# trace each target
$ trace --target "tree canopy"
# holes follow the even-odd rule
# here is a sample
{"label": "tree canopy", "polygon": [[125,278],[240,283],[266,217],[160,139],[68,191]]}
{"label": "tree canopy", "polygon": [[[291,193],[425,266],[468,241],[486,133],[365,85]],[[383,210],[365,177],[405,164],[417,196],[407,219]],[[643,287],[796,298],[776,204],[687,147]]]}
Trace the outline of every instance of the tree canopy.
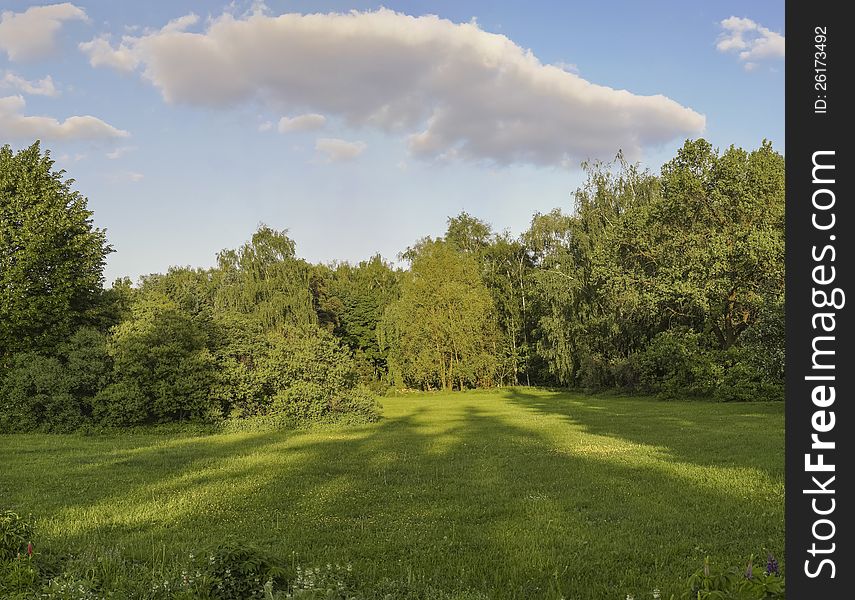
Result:
{"label": "tree canopy", "polygon": [[387,328],[391,349],[392,370],[402,379],[399,383],[429,388],[444,388],[492,385],[495,381],[497,333],[492,299],[481,278],[476,260],[470,256],[459,252],[449,243],[441,240],[424,240],[413,252],[411,268],[402,281],[400,299],[390,306],[387,316]]}
{"label": "tree canopy", "polygon": [[103,290],[102,268],[110,249],[103,230],[95,228],[85,201],[37,144],[15,153],[6,145],[0,155],[0,429],[68,429],[87,422],[121,425],[232,417],[321,418],[341,414],[377,417],[372,395],[392,388],[456,389],[525,384],[597,389],[620,388],[674,397],[699,396],[730,400],[782,398],[784,351],[784,160],[767,141],[751,152],[732,146],[721,153],[704,140],[689,140],[656,174],[622,159],[584,164],[588,178],[574,194],[574,205],[535,215],[520,236],[494,231],[490,224],[466,212],[449,217],[443,237],[421,239],[399,256],[408,265],[403,269],[377,255],[358,263],[311,264],[298,256],[295,242],[283,231],[261,225],[246,244],[219,252],[214,268],[177,267],[142,277],[135,288],[126,278]]}
{"label": "tree canopy", "polygon": [[103,273],[106,257],[112,250],[106,239],[105,231],[94,227],[91,212],[87,207],[87,199],[71,187],[75,180],[64,178],[65,172],[53,170],[54,161],[36,143],[16,153],[7,145],[0,148],[0,364],[15,352],[29,350],[46,350],[54,347],[80,326],[92,320],[102,292]]}

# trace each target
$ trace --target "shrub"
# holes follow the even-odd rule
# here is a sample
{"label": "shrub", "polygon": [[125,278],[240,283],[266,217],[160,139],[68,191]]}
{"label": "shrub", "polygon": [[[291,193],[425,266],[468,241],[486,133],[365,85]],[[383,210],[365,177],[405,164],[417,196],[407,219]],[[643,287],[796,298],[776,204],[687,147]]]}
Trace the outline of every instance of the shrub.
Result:
{"label": "shrub", "polygon": [[217,343],[214,352],[219,374],[212,388],[212,399],[220,405],[225,414],[235,417],[247,417],[266,414],[269,408],[271,384],[266,381],[265,373],[258,367],[264,362],[270,347],[259,323],[245,315],[233,313],[217,313],[214,319],[214,338]]}
{"label": "shrub", "polygon": [[746,350],[745,356],[750,365],[754,368],[765,383],[783,385],[785,373],[785,347],[786,329],[783,300],[763,307],[754,323],[743,332],[738,341],[738,346]]}
{"label": "shrub", "polygon": [[289,388],[274,397],[271,410],[271,414],[284,416],[293,422],[316,421],[328,416],[335,417],[350,417],[360,421],[378,421],[381,407],[368,387],[360,384],[355,387],[332,395],[321,386],[313,382],[297,381]]}
{"label": "shrub", "polygon": [[305,420],[317,420],[329,412],[330,406],[330,398],[327,390],[315,382],[297,380],[289,388],[276,394],[273,399],[271,409],[271,414],[284,415],[298,421]]}
{"label": "shrub", "polygon": [[261,367],[277,392],[292,386],[295,382],[302,381],[317,385],[330,395],[351,387],[355,384],[356,376],[353,362],[347,349],[331,333],[314,326],[284,328],[280,333],[273,333],[268,338],[270,349]]}
{"label": "shrub", "polygon": [[261,381],[261,386],[270,399],[265,410],[270,414],[283,415],[296,420],[315,420],[327,415],[340,407],[340,412],[352,405],[340,400],[347,396],[355,384],[356,376],[350,353],[333,335],[317,327],[288,327],[280,332],[271,332],[266,339],[266,348],[256,367],[256,375]]}
{"label": "shrub", "polygon": [[768,401],[783,400],[784,396],[783,380],[776,380],[769,377],[756,362],[753,350],[745,347],[737,346],[731,348],[725,355],[725,372],[721,384],[713,395],[714,399],[721,401]]}
{"label": "shrub", "polygon": [[667,330],[656,335],[645,349],[632,357],[632,362],[640,388],[645,391],[659,393],[665,397],[700,396],[710,396],[721,383],[724,371],[719,354],[715,351],[704,346],[701,334],[685,330]]}
{"label": "shrub", "polygon": [[107,350],[107,340],[104,334],[93,328],[85,327],[79,329],[67,340],[58,346],[58,354],[64,367],[69,392],[80,400],[84,416],[88,416],[90,400],[105,386],[108,380],[112,366]]}
{"label": "shrub", "polygon": [[696,571],[687,581],[687,590],[680,596],[684,600],[783,600],[785,596],[785,578],[779,574],[777,562],[770,553],[765,567],[755,567],[752,555],[744,568],[734,567],[719,571],[712,571],[708,557],[704,562],[704,566]]}
{"label": "shrub", "polygon": [[216,322],[217,334],[224,341],[216,351],[220,375],[213,390],[214,396],[219,399],[226,413],[234,417],[266,415],[284,416],[291,420],[315,420],[329,414],[339,399],[344,397],[356,381],[354,363],[347,348],[330,333],[315,326],[289,326],[263,334],[255,323],[246,317],[226,314],[218,316]]}
{"label": "shrub", "polygon": [[106,350],[105,337],[94,329],[82,327],[58,347],[55,355],[50,356],[29,352],[14,355],[5,377],[0,385],[0,431],[17,432],[37,430],[65,432],[78,428],[91,414],[92,398],[105,383],[110,366]]}
{"label": "shrub", "polygon": [[135,381],[122,380],[109,385],[98,393],[93,400],[93,417],[98,423],[109,426],[130,426],[145,423],[149,418],[149,401]]}
{"label": "shrub", "polygon": [[726,358],[728,363],[722,386],[716,391],[715,398],[724,401],[744,401],[755,400],[772,401],[784,399],[785,329],[783,303],[763,307],[756,321],[743,332],[736,345],[728,350]]}
{"label": "shrub", "polygon": [[50,431],[71,431],[82,423],[82,411],[79,398],[70,393],[70,384],[62,364],[58,358],[45,356],[31,352],[23,352],[15,355],[0,389],[0,432],[24,432],[39,429]]}
{"label": "shrub", "polygon": [[351,389],[344,392],[340,397],[334,398],[331,406],[331,410],[334,414],[345,415],[349,415],[372,422],[379,419],[381,406],[376,399],[375,395],[371,389],[364,385],[360,384]]}
{"label": "shrub", "polygon": [[163,295],[151,293],[134,304],[131,318],[116,328],[107,348],[114,362],[114,384],[97,397],[97,414],[109,424],[126,425],[145,423],[160,423],[206,417],[211,413],[210,393],[216,374],[215,360],[207,347],[207,333],[195,319]]}
{"label": "shrub", "polygon": [[195,563],[189,566],[194,575],[193,581],[186,580],[187,587],[195,588],[191,597],[211,597],[223,600],[241,600],[265,597],[264,589],[266,584],[270,586],[283,587],[287,585],[289,572],[284,565],[271,555],[251,545],[227,542],[203,556],[197,558]]}

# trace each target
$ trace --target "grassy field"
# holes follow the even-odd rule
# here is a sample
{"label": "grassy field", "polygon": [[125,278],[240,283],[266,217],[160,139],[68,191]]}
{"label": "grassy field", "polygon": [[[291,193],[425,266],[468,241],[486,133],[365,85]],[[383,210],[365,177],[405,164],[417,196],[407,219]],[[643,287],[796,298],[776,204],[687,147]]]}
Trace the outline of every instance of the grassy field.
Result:
{"label": "grassy field", "polygon": [[144,562],[160,561],[162,569],[228,537],[251,542],[306,565],[351,562],[354,575],[368,588],[385,578],[417,592],[478,590],[490,598],[624,599],[629,592],[640,600],[659,587],[666,599],[708,554],[716,564],[736,564],[750,554],[765,550],[784,554],[784,449],[783,404],[723,404],[580,395],[522,388],[487,392],[415,395],[384,399],[384,420],[363,426],[325,425],[301,431],[173,435],[133,434],[94,436],[26,435],[0,436],[0,506],[37,517],[39,547],[68,552],[110,550]]}

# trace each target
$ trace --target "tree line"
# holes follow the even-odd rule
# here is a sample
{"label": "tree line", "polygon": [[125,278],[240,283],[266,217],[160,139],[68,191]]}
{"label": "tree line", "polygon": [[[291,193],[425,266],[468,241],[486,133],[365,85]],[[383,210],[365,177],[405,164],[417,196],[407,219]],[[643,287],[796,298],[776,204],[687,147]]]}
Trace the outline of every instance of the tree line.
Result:
{"label": "tree line", "polygon": [[444,236],[419,240],[401,254],[399,267],[377,256],[358,263],[313,264],[301,258],[288,234],[262,225],[242,247],[220,251],[214,268],[177,267],[141,278],[135,287],[126,277],[103,288],[103,267],[111,248],[82,196],[37,143],[19,152],[0,147],[0,430],[72,429],[88,422],[119,426],[187,420],[279,415],[295,420],[338,416],[376,418],[376,396],[391,388],[450,389],[527,385],[626,390],[675,397],[708,397],[724,400],[781,399],[783,387],[784,221],[784,162],[768,141],[752,152],[732,147],[720,153],[703,139],[688,141],[657,175],[617,157],[612,163],[586,163],[587,181],[574,193],[575,206],[535,215],[522,235],[494,231],[488,223],[464,212],[449,219]]}

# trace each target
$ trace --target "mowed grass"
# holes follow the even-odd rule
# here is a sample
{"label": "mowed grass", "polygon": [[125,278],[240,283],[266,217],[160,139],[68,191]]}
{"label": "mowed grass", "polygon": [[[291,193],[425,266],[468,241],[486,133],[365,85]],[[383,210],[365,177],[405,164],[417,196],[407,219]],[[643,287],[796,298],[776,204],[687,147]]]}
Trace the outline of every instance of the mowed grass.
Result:
{"label": "mowed grass", "polygon": [[194,435],[119,434],[98,436],[24,435],[0,436],[0,506],[37,517],[39,547],[61,552],[116,548],[131,559],[168,564],[229,538],[251,542],[306,566],[348,562],[367,589],[384,579],[405,582],[410,590],[457,592],[475,589],[490,598],[624,599],[628,593],[645,599],[658,587],[666,599],[709,554],[716,565],[734,565],[761,549],[784,553],[784,445],[783,404],[725,404],[586,395],[520,388],[485,392],[416,395],[383,399],[384,420],[369,425],[326,425],[298,431]]}

